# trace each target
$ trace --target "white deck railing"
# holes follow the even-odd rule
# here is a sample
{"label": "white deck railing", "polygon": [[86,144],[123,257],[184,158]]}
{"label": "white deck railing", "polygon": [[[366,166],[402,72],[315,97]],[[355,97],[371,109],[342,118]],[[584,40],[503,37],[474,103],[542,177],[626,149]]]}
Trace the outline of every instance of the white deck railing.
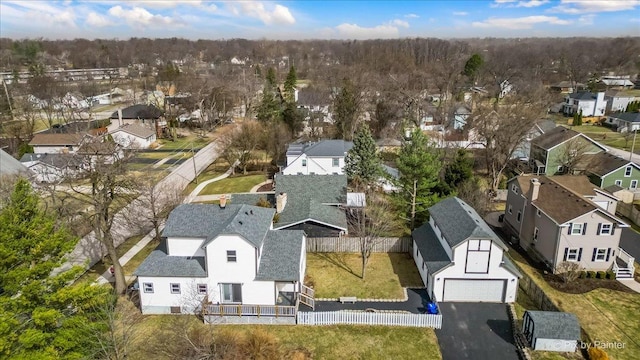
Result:
{"label": "white deck railing", "polygon": [[253,305],[249,304],[225,305],[219,304],[221,305],[205,305],[203,309],[203,315],[235,316],[264,316],[287,317],[294,317],[296,314],[296,307],[292,306]]}

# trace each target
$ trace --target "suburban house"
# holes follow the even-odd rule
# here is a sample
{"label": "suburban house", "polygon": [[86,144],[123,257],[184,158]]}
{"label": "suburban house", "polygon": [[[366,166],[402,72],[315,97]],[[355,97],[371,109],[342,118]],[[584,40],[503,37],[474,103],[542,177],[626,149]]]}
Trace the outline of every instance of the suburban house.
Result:
{"label": "suburban house", "polygon": [[157,139],[156,132],[146,127],[141,126],[137,124],[126,124],[108,133],[112,136],[114,141],[124,148],[129,149],[148,149]]}
{"label": "suburban house", "polygon": [[605,100],[607,100],[607,113],[616,112],[622,112],[626,111],[628,104],[636,100],[636,96],[633,95],[628,92],[611,90],[605,92]]}
{"label": "suburban house", "polygon": [[634,88],[634,83],[631,81],[629,76],[604,76],[600,79],[600,83],[608,88],[629,89]]}
{"label": "suburban house", "polygon": [[606,117],[605,123],[612,126],[616,128],[616,131],[621,132],[634,132],[640,129],[640,112],[625,112],[623,113],[613,113]]}
{"label": "suburban house", "polygon": [[353,142],[341,140],[323,140],[318,142],[302,143],[294,143],[289,145],[286,154],[286,165],[282,170],[282,175],[322,175],[343,174],[346,154],[353,146]]}
{"label": "suburban house", "polygon": [[276,231],[272,229],[272,221],[275,214],[274,209],[247,205],[225,204],[220,205],[200,204],[182,204],[172,211],[162,233],[162,242],[140,265],[134,273],[138,278],[142,314],[191,313],[202,310],[204,315],[215,313],[221,316],[228,314],[237,316],[241,310],[266,317],[277,312],[279,305],[295,314],[299,293],[302,289],[306,266],[305,235],[303,231]]}
{"label": "suburban house", "polygon": [[27,167],[19,161],[6,152],[0,148],[0,177],[5,176],[9,176],[20,175],[27,176],[29,175],[29,171]]}
{"label": "suburban house", "polygon": [[570,81],[561,81],[561,82],[551,85],[550,88],[551,90],[556,91],[562,93],[572,93],[577,89],[581,89],[585,87],[585,85],[581,83],[574,83]]}
{"label": "suburban house", "polygon": [[67,177],[74,176],[80,172],[83,167],[81,159],[74,154],[64,154],[60,153],[48,154],[44,154],[26,153],[19,161],[30,170],[34,181],[42,183],[56,183],[62,181]]}
{"label": "suburban house", "polygon": [[103,140],[101,141],[97,140],[85,143],[77,150],[77,155],[82,157],[84,161],[87,165],[97,163],[95,162],[112,163],[124,158],[124,152],[122,148],[118,143],[110,141]]}
{"label": "suburban house", "polygon": [[440,302],[452,301],[473,302],[505,302],[510,303],[515,301],[520,274],[517,269],[504,253],[508,250],[506,246],[495,233],[476,212],[473,208],[459,198],[448,198],[429,208],[430,220],[413,231],[413,257],[431,299]]}
{"label": "suburban house", "polygon": [[551,120],[538,120],[532,127],[526,135],[526,136],[516,148],[511,157],[513,159],[524,159],[528,160],[529,158],[531,147],[531,141],[536,138],[548,132],[556,127],[556,123]]}
{"label": "suburban house", "polygon": [[304,230],[309,237],[336,237],[348,233],[348,227],[346,215],[343,207],[347,205],[347,179],[345,175],[287,175],[277,174],[274,179],[277,220],[274,225],[274,229]]}
{"label": "suburban house", "polygon": [[117,111],[112,114],[110,118],[112,123],[116,123],[118,127],[128,124],[138,124],[153,129],[158,136],[162,134],[162,130],[166,127],[166,121],[162,119],[163,111],[152,105],[148,105],[136,104]]}
{"label": "suburban house", "polygon": [[468,118],[470,117],[472,113],[470,109],[468,107],[464,106],[460,106],[455,109],[455,110],[453,114],[453,129],[458,130],[462,130],[467,123]]}
{"label": "suburban house", "polygon": [[593,93],[589,92],[578,92],[569,94],[565,97],[565,103],[563,109],[563,113],[566,115],[572,115],[576,113],[581,113],[584,117],[599,116],[604,116],[607,106],[607,102],[604,92]]}
{"label": "suburban house", "polygon": [[34,153],[39,154],[66,153],[75,153],[80,147],[90,136],[85,133],[37,133],[28,144],[33,147]]}
{"label": "suburban house", "polygon": [[577,317],[571,313],[551,311],[533,311],[529,310],[524,312],[522,332],[533,350],[563,352],[575,352],[578,342],[581,338],[580,326]]}
{"label": "suburban house", "polygon": [[331,108],[332,101],[330,93],[312,88],[301,88],[297,94],[297,105],[298,109],[305,110],[310,113],[314,113],[320,116],[321,121],[330,123],[333,122]]}
{"label": "suburban house", "polygon": [[607,148],[583,134],[561,126],[552,129],[532,140],[529,158],[530,164],[535,174],[552,175],[565,173],[571,165],[576,165],[584,156],[601,152],[606,152]]}
{"label": "suburban house", "polygon": [[[613,270],[619,278],[633,275],[633,258],[619,247],[621,232],[620,228],[629,227],[611,212],[607,211],[615,200],[613,196],[592,186],[591,199],[584,197],[589,185],[582,185],[570,177],[560,181],[555,177],[524,175],[515,177],[508,181],[508,192],[503,224],[506,232],[511,235],[511,239],[525,249],[533,256],[544,262],[554,272],[558,272],[560,264],[564,262],[576,262],[583,270],[600,271]],[[577,185],[572,186],[578,190],[569,187],[570,182]],[[581,184],[587,183],[583,176]]]}
{"label": "suburban house", "polygon": [[593,184],[603,189],[613,185],[616,185],[622,188],[634,191],[640,186],[640,166],[634,162],[619,157],[609,153],[603,152],[591,155],[586,160],[585,172]]}
{"label": "suburban house", "polygon": [[552,177],[552,180],[562,186],[593,202],[593,203],[611,214],[616,214],[617,205],[620,199],[612,193],[607,190],[598,188],[591,182],[587,176],[581,175],[559,175]]}

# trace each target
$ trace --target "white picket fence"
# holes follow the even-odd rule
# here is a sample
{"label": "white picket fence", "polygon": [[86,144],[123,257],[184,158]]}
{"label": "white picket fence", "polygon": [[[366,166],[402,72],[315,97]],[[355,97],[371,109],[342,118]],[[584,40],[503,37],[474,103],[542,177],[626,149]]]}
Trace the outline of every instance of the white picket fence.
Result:
{"label": "white picket fence", "polygon": [[[356,253],[360,253],[360,242],[358,238],[354,237],[309,237],[306,241],[306,252],[333,252]],[[411,252],[412,239],[408,237],[404,238],[392,237],[390,238],[381,238],[374,240],[373,245],[372,252],[381,253],[406,253]]]}
{"label": "white picket fence", "polygon": [[319,312],[303,312],[299,311],[297,314],[297,324],[304,325],[323,325],[346,324],[371,325],[397,326],[416,327],[424,327],[440,329],[442,324],[442,315],[428,314],[392,313],[353,312],[347,311]]}

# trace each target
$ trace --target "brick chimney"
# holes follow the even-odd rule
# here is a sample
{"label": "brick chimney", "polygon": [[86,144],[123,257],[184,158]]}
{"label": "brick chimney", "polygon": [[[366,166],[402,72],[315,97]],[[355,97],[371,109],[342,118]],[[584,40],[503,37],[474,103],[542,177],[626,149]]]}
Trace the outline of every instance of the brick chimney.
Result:
{"label": "brick chimney", "polygon": [[276,195],[276,213],[281,213],[284,209],[286,205],[287,199],[287,194],[285,193],[281,193]]}
{"label": "brick chimney", "polygon": [[531,178],[531,186],[529,192],[530,192],[529,197],[530,201],[534,201],[537,200],[539,192],[540,187],[540,183],[538,179],[537,178],[533,178],[532,180]]}
{"label": "brick chimney", "polygon": [[227,200],[227,196],[225,195],[221,195],[219,199],[220,208],[224,209],[226,206]]}

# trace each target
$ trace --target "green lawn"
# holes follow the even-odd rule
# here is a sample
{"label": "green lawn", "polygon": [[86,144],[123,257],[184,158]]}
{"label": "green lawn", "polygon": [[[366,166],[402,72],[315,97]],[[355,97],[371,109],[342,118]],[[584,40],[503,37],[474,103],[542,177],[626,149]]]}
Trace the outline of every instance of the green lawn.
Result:
{"label": "green lawn", "polygon": [[226,178],[221,180],[207,185],[198,195],[227,194],[248,192],[255,186],[265,181],[266,177],[263,173],[258,175],[237,176]]}
{"label": "green lawn", "polygon": [[[434,329],[394,327],[341,325],[337,326],[259,325],[225,325],[214,328],[214,334],[227,335],[226,338],[238,339],[254,330],[274,337],[283,359],[305,360],[310,359],[332,360],[353,359],[381,360],[386,359],[420,359],[439,360],[441,356]],[[135,328],[135,334],[128,357],[133,360],[147,360],[149,356],[146,346],[153,346],[154,341],[164,341],[156,336],[161,331],[173,328],[172,323],[176,316],[146,316]],[[209,327],[193,317],[190,323],[193,327]],[[169,360],[169,357],[153,357],[159,360]],[[265,357],[256,357],[255,359],[269,359]]]}
{"label": "green lawn", "polygon": [[405,296],[402,287],[423,286],[417,269],[413,260],[409,254],[403,253],[375,253],[371,255],[366,268],[365,281],[361,277],[361,258],[359,254],[347,253],[307,253],[307,278],[305,282],[314,286],[316,298],[336,298],[342,296],[355,296],[359,298],[401,298]]}
{"label": "green lawn", "polygon": [[[611,129],[603,126],[591,125],[584,125],[580,126],[572,126],[571,129],[582,133],[594,140],[604,145],[630,151],[633,143],[633,136],[629,134],[625,140],[625,134],[614,131]],[[640,137],[638,137],[635,144],[634,151],[640,151]]]}
{"label": "green lawn", "polygon": [[[83,274],[77,281],[86,281],[93,282],[97,280],[99,276],[105,272],[112,264],[110,259],[107,255],[103,260],[98,262]],[[123,243],[118,246],[116,250],[119,257],[123,255],[128,251],[144,237],[144,235],[137,235],[127,239]]]}
{"label": "green lawn", "polygon": [[168,139],[160,139],[158,142],[162,145],[162,149],[170,149],[186,151],[191,151],[192,145],[194,149],[198,149],[204,147],[210,142],[208,138],[202,138],[195,135],[188,136],[179,138],[175,141]]}
{"label": "green lawn", "polygon": [[612,359],[639,360],[640,356],[640,315],[640,294],[629,293],[605,289],[598,289],[582,294],[570,294],[561,292],[551,288],[537,271],[531,266],[516,251],[509,251],[510,255],[517,265],[533,279],[554,302],[561,310],[576,314],[582,326],[593,341],[610,342],[618,342],[626,344],[623,349],[606,349]]}
{"label": "green lawn", "polygon": [[190,194],[199,184],[207,180],[209,180],[219,176],[225,173],[230,167],[228,163],[222,158],[218,158],[202,172],[198,175],[197,179],[197,183],[193,181],[185,188],[184,193],[186,195]]}

